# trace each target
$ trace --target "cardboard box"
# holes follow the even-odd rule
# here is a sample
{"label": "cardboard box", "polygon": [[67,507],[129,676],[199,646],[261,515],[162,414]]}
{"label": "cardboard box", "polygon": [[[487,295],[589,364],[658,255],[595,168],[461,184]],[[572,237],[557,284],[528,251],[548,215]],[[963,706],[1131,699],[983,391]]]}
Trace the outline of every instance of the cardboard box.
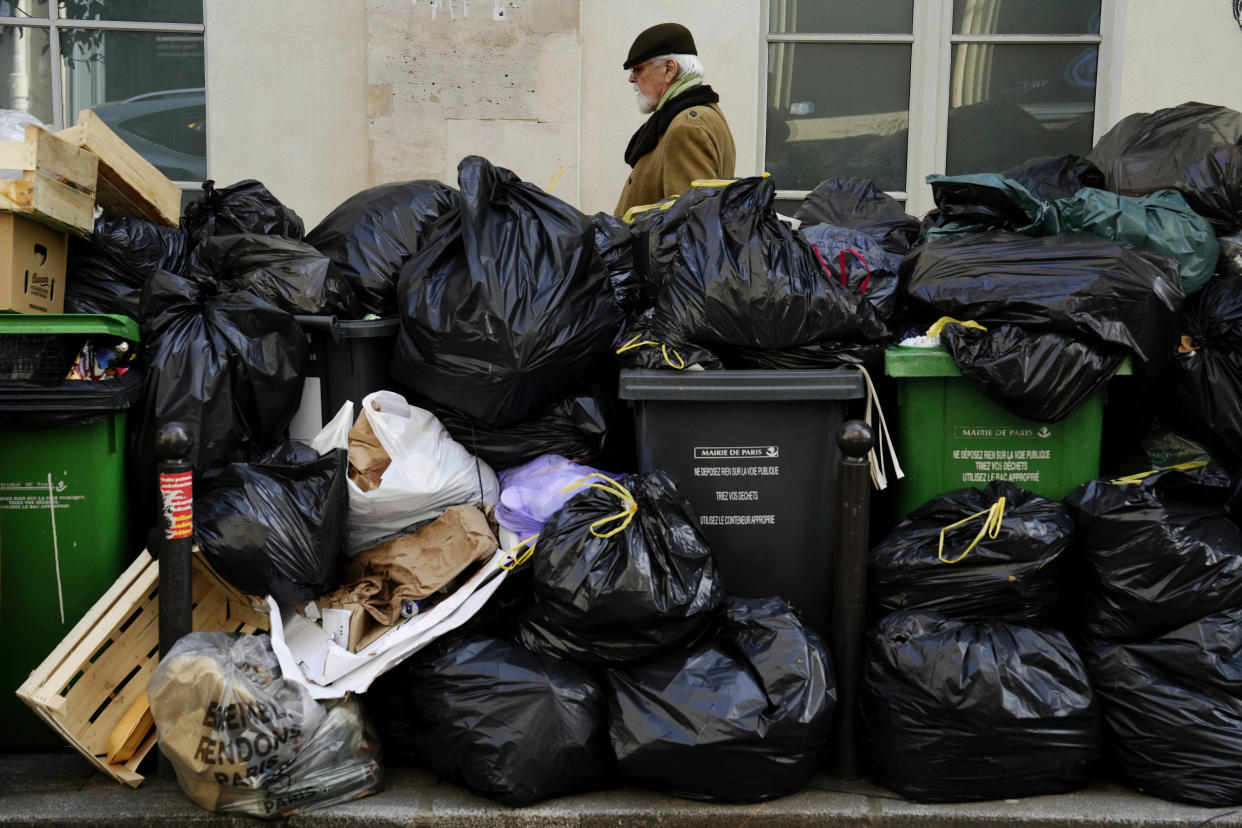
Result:
{"label": "cardboard box", "polygon": [[67,234],[16,213],[0,211],[0,311],[14,311],[25,313],[59,314],[63,311],[65,287],[67,248]]}

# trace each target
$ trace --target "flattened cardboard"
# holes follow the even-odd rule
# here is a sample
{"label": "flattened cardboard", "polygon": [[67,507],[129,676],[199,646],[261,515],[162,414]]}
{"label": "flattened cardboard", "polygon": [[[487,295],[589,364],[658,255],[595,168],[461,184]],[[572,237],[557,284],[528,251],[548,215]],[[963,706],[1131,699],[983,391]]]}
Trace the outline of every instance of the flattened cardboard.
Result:
{"label": "flattened cardboard", "polygon": [[55,314],[63,312],[67,254],[67,237],[65,233],[12,212],[0,212],[0,311],[14,311],[22,313]]}

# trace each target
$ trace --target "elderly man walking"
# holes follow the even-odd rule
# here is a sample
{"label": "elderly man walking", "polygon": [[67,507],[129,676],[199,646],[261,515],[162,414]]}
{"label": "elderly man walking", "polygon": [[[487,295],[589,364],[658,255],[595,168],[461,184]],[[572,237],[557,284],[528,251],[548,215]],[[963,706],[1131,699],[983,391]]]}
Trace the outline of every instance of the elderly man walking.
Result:
{"label": "elderly man walking", "polygon": [[623,188],[614,214],[622,217],[630,207],[652,203],[686,191],[693,180],[733,177],[735,161],[735,148],[730,129],[718,105],[719,97],[703,80],[705,72],[690,31],[678,23],[661,23],[640,33],[631,47],[623,68],[629,71],[629,80],[635,89],[640,111],[650,116],[631,138],[625,153],[625,161],[633,168]]}

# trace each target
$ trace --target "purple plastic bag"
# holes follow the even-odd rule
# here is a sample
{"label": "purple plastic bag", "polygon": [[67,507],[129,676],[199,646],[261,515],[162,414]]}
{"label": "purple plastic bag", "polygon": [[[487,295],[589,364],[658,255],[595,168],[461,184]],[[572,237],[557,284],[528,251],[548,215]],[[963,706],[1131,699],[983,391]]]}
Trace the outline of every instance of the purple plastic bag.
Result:
{"label": "purple plastic bag", "polygon": [[511,531],[524,540],[541,532],[544,522],[582,489],[562,490],[592,473],[603,474],[614,479],[621,476],[576,463],[559,454],[546,454],[499,474],[501,488],[499,501],[495,508],[495,517],[500,526]]}

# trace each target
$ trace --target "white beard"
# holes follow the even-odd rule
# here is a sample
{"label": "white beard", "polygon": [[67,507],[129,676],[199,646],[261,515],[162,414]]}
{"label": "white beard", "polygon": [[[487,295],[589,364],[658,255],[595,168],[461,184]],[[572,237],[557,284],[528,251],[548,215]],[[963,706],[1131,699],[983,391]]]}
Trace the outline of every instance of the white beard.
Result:
{"label": "white beard", "polygon": [[654,101],[647,97],[636,84],[631,84],[634,90],[638,111],[642,114],[647,115],[655,111],[658,101]]}

